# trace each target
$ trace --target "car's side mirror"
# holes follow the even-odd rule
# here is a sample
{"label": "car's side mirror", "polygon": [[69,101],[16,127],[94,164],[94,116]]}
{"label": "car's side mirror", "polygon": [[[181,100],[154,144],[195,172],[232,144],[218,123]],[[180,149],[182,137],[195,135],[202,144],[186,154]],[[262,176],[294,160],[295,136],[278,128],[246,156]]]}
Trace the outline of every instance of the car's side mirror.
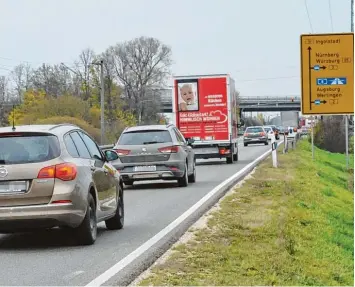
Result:
{"label": "car's side mirror", "polygon": [[108,161],[113,161],[118,159],[119,157],[117,153],[115,151],[111,150],[108,150],[104,151],[105,156]]}
{"label": "car's side mirror", "polygon": [[194,143],[194,139],[192,138],[186,138],[186,140],[188,145],[192,145]]}

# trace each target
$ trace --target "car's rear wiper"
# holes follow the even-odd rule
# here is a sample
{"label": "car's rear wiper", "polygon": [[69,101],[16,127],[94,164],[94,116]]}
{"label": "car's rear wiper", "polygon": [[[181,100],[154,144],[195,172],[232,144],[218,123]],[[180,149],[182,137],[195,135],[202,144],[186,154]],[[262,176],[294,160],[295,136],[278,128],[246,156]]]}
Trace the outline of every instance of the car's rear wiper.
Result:
{"label": "car's rear wiper", "polygon": [[144,145],[149,144],[164,143],[162,142],[155,141],[151,141],[149,142],[143,142]]}

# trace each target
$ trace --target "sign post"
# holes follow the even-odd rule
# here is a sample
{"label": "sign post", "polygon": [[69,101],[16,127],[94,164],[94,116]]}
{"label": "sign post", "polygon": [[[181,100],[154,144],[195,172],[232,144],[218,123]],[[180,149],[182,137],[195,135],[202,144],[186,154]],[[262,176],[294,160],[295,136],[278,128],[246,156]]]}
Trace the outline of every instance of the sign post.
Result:
{"label": "sign post", "polygon": [[312,156],[312,160],[314,160],[314,118],[312,115],[311,120],[311,142]]}
{"label": "sign post", "polygon": [[[301,75],[302,83],[301,112],[305,115],[344,115],[346,119],[348,114],[354,114],[354,33],[334,33],[330,34],[313,34],[301,35]],[[314,130],[314,126],[312,123],[312,159],[314,159]],[[346,142],[348,142],[348,137],[347,122],[346,120],[345,127]],[[346,154],[348,162],[348,146],[346,146]]]}

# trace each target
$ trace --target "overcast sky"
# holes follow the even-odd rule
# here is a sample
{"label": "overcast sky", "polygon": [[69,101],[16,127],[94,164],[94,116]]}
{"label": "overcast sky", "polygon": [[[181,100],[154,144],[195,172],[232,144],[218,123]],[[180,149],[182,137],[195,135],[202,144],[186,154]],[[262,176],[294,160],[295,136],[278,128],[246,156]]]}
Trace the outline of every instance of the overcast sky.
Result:
{"label": "overcast sky", "polygon": [[[9,69],[23,61],[27,61],[34,65],[38,65],[42,62],[53,63],[65,62],[70,64],[75,60],[82,49],[89,47],[99,53],[104,51],[108,46],[140,36],[148,36],[157,38],[172,48],[174,64],[173,73],[177,75],[215,73],[229,73],[236,79],[236,86],[243,96],[292,95],[300,95],[300,69],[299,36],[303,33],[350,32],[350,0],[307,0],[311,24],[308,19],[305,0],[181,0],[177,1],[161,0],[6,0],[0,0],[0,75],[7,75]],[[329,11],[329,1],[332,7]]]}

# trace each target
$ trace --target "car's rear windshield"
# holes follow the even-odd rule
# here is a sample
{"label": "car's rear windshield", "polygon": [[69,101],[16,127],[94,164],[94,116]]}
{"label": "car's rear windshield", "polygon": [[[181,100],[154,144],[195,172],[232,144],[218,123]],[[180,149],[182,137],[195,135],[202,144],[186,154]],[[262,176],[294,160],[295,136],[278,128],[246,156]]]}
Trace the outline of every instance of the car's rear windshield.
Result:
{"label": "car's rear windshield", "polygon": [[272,130],[271,129],[270,127],[264,127],[264,130],[268,132]]}
{"label": "car's rear windshield", "polygon": [[247,133],[258,133],[263,132],[263,129],[260,127],[248,127],[246,130]]}
{"label": "car's rear windshield", "polygon": [[142,145],[159,143],[163,143],[172,142],[172,139],[168,130],[150,130],[148,131],[141,131],[127,132],[122,134],[118,142],[119,145]]}
{"label": "car's rear windshield", "polygon": [[36,163],[51,160],[60,156],[60,145],[57,137],[53,135],[43,134],[0,134],[0,165],[3,164],[7,165],[16,164]]}

